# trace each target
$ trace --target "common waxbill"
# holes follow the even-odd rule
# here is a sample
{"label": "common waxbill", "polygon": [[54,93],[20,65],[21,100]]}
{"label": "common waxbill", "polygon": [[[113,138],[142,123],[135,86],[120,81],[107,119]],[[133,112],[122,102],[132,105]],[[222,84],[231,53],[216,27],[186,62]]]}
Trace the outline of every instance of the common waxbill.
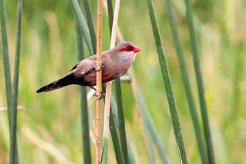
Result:
{"label": "common waxbill", "polygon": [[[141,51],[140,50],[137,46],[134,45],[130,42],[126,41],[119,44],[112,49],[107,51],[102,52],[102,83],[105,83],[115,79],[125,74],[134,60],[137,52]],[[94,55],[85,59],[84,59],[75,65],[68,74],[61,78],[42,87],[35,92],[39,93],[42,92],[46,92],[61,88],[68,85],[75,84],[84,86],[88,86],[94,89],[93,86],[95,86],[96,82],[96,70],[97,72],[96,63],[96,55]]]}

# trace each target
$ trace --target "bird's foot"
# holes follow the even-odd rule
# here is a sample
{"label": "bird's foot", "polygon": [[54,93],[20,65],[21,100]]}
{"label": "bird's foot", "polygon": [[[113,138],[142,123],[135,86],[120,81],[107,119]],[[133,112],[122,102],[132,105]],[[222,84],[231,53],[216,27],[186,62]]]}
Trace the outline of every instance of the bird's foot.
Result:
{"label": "bird's foot", "polygon": [[102,92],[101,91],[98,95],[95,91],[94,95],[96,98],[96,100],[99,100],[101,99],[106,95]]}
{"label": "bird's foot", "polygon": [[95,69],[97,72],[102,70],[104,66],[103,64],[99,67],[101,68],[95,68]]}
{"label": "bird's foot", "polygon": [[95,96],[97,100],[102,99],[105,95],[106,94],[102,91],[98,94],[100,95],[97,95],[96,90],[97,89],[92,86],[88,86],[92,89],[95,90],[95,93],[92,95]]}

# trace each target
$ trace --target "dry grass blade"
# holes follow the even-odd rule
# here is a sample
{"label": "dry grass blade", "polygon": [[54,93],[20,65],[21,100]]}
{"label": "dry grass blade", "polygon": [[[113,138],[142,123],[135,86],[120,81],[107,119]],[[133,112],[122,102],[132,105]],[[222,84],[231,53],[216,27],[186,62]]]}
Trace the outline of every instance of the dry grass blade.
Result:
{"label": "dry grass blade", "polygon": [[[112,81],[106,84],[106,95],[105,99],[104,116],[104,143],[107,143],[103,146],[106,146],[104,149],[108,149],[107,147],[108,147],[107,142],[108,144],[109,125],[110,110],[111,96]],[[110,49],[111,49],[115,46],[116,42],[117,31],[118,23],[118,18],[120,6],[120,0],[116,0],[114,14],[112,30],[111,37]],[[104,153],[104,160],[107,156],[107,153]]]}
{"label": "dry grass blade", "polygon": [[22,133],[22,134],[31,144],[35,145],[38,149],[42,150],[47,153],[54,158],[57,162],[58,163],[68,164],[72,164],[73,162],[67,158],[66,159],[66,155],[60,150],[62,149],[56,148],[58,147],[53,145],[55,144],[46,141],[41,138],[34,133],[30,128],[23,128]]}
{"label": "dry grass blade", "polygon": [[[115,8],[114,13],[113,23],[112,30],[111,38],[110,49],[111,49],[115,46],[116,42],[117,31],[118,25],[118,17],[120,6],[120,0],[116,0]],[[110,107],[111,93],[112,81],[110,82],[108,82],[106,86],[106,90],[105,107],[105,112],[107,117],[104,125],[107,129],[109,126],[109,119]]]}

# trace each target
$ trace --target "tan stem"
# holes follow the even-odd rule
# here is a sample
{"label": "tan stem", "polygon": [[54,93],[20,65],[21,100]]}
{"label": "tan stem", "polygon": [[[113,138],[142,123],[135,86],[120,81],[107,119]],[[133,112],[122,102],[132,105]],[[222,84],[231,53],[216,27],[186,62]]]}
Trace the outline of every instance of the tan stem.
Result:
{"label": "tan stem", "polygon": [[[107,137],[109,133],[109,121],[110,111],[111,93],[112,81],[106,84],[106,92],[104,114],[104,133]],[[114,13],[113,23],[112,30],[111,38],[110,49],[111,49],[115,46],[116,42],[116,39],[118,31],[118,18],[120,6],[120,0],[116,0],[115,4]]]}
{"label": "tan stem", "polygon": [[97,68],[96,81],[96,85],[97,89],[96,90],[96,163],[99,164],[101,163],[101,149],[102,145],[101,128],[101,107],[102,81],[102,68],[101,70],[102,64],[102,0],[98,0],[97,19]]}

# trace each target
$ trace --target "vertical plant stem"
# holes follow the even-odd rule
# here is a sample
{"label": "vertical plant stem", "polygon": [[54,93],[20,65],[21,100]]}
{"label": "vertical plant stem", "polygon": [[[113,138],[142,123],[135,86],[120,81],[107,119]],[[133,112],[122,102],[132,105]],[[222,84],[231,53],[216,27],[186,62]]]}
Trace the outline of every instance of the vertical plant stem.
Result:
{"label": "vertical plant stem", "polygon": [[119,78],[118,77],[115,81],[116,93],[116,98],[118,110],[119,127],[120,130],[119,133],[121,145],[123,157],[125,163],[128,164],[128,157],[127,142],[125,128],[124,114],[123,107],[122,98],[121,87],[121,83]]}
{"label": "vertical plant stem", "polygon": [[[120,78],[118,78],[115,80],[116,98],[118,110],[119,128],[120,129],[119,133],[121,144],[122,151],[123,155],[124,162],[127,164],[128,162],[128,157],[126,136],[125,128],[124,115],[122,99],[121,86]],[[107,1],[108,7],[108,12],[109,22],[109,26],[110,30],[112,30],[113,24],[113,15],[114,15],[112,11],[112,1],[110,0]]]}
{"label": "vertical plant stem", "polygon": [[134,153],[132,149],[130,144],[128,143],[130,142],[127,142],[127,146],[129,151],[128,152],[128,160],[130,164],[137,164],[136,157],[135,159]]}
{"label": "vertical plant stem", "polygon": [[206,143],[207,148],[207,152],[209,163],[211,164],[215,163],[214,155],[213,151],[213,147],[210,129],[206,103],[204,93],[203,82],[200,67],[199,55],[197,43],[194,26],[192,14],[192,8],[190,0],[185,0],[186,11],[186,15],[187,19],[189,32],[191,41],[193,58],[194,68],[195,66],[195,72],[198,88],[199,98],[200,102],[200,106],[202,117],[204,130]]}
{"label": "vertical plant stem", "polygon": [[[118,21],[118,17],[120,5],[120,0],[116,0],[114,14],[112,30],[111,38],[110,49],[111,49],[115,46],[117,33]],[[108,82],[106,85],[106,90],[105,107],[105,112],[110,113],[109,111],[110,109],[111,92],[111,90],[112,82]],[[108,122],[107,120],[107,124],[108,126]],[[105,126],[106,128],[106,125]]]}
{"label": "vertical plant stem", "polygon": [[[120,145],[119,143],[118,135],[119,127],[117,123],[119,122],[116,116],[117,114],[117,105],[113,96],[112,95],[111,102],[111,110],[113,111],[109,113],[111,113],[110,116],[110,131],[113,125],[117,130],[116,133],[112,133],[111,131],[112,141],[113,139],[114,148],[116,147],[120,150],[115,151],[116,155],[117,153],[116,157],[116,159],[118,155],[119,158],[115,160],[117,160],[118,164],[120,160],[122,164],[124,162],[123,159],[123,158]],[[129,163],[134,164],[136,163],[136,158],[131,148],[130,144],[127,139],[128,155],[128,159]],[[117,140],[118,142],[114,142],[114,140]],[[111,122],[112,120],[112,124]]]}
{"label": "vertical plant stem", "polygon": [[71,0],[76,14],[80,25],[82,30],[85,41],[91,54],[93,54],[93,50],[91,42],[91,38],[89,34],[89,30],[85,22],[85,19],[82,12],[79,4],[77,0]]}
{"label": "vertical plant stem", "polygon": [[124,163],[124,159],[123,158],[121,149],[120,145],[120,141],[119,141],[117,129],[116,122],[114,118],[116,114],[117,113],[114,113],[111,109],[110,111],[110,128],[113,144],[114,149],[116,157],[116,160],[118,164],[122,164]]}
{"label": "vertical plant stem", "polygon": [[[5,5],[3,0],[0,0],[0,15],[1,31],[2,35],[3,55],[4,72],[5,80],[5,84],[7,101],[8,117],[10,132],[10,151],[9,160],[11,164],[18,163],[17,149],[16,138],[16,122],[15,113],[17,109],[14,107],[17,106],[14,101],[12,89],[11,75],[10,66],[9,54],[8,43],[7,31],[6,22],[5,9]],[[20,34],[20,28],[19,30],[20,24],[20,13],[21,9],[18,3],[18,8],[17,31],[17,35]],[[17,36],[17,43],[16,54],[19,55],[19,45],[20,37]],[[17,92],[15,92],[15,96],[17,96]],[[16,76],[14,80],[17,80]],[[15,88],[16,89],[19,87]]]}
{"label": "vertical plant stem", "polygon": [[101,163],[101,149],[102,145],[101,132],[101,106],[102,88],[102,0],[98,0],[97,7],[98,5],[97,14],[97,60],[96,67],[97,65],[96,82],[96,88],[97,86],[96,93],[96,134],[96,163],[99,164]]}
{"label": "vertical plant stem", "polygon": [[89,31],[91,40],[91,44],[93,49],[93,53],[96,53],[96,37],[94,25],[93,20],[91,9],[90,3],[89,0],[83,0],[84,7],[86,15],[87,21],[88,26],[90,30]]}
{"label": "vertical plant stem", "polygon": [[104,138],[104,135],[103,137],[103,141],[102,156],[102,164],[107,164],[108,163],[107,159],[109,158],[107,158],[108,150],[108,139]]}
{"label": "vertical plant stem", "polygon": [[113,9],[112,0],[107,0],[107,6],[108,16],[109,24],[110,32],[112,33],[113,19]]}
{"label": "vertical plant stem", "polygon": [[148,159],[148,163],[155,164],[156,162],[155,163],[155,158],[154,154],[153,147],[151,140],[150,132],[149,127],[147,121],[144,120],[146,119],[144,115],[143,116],[141,111],[140,117],[142,118],[140,118],[143,125],[144,137],[144,141],[145,139],[147,153]]}
{"label": "vertical plant stem", "polygon": [[[83,53],[83,38],[85,39],[86,43],[91,54],[96,53],[95,46],[96,48],[96,44],[92,45],[93,39],[95,43],[96,38],[94,34],[93,38],[90,34],[94,33],[90,31],[93,30],[95,35],[94,25],[92,19],[90,20],[91,16],[91,13],[89,3],[85,7],[87,19],[88,23],[90,21],[90,22],[89,27],[92,23],[92,28],[91,26],[89,30],[85,22],[85,20],[79,4],[77,0],[72,0],[73,6],[78,19],[77,28],[77,43],[78,59],[80,60],[84,58]],[[86,89],[85,87],[81,87],[80,91],[81,103],[81,114],[82,128],[83,148],[84,163],[86,163],[90,164],[91,162],[91,151],[90,144],[89,127],[88,110],[86,93]]]}
{"label": "vertical plant stem", "polygon": [[164,148],[162,145],[162,143],[160,137],[156,128],[153,123],[153,120],[152,120],[148,111],[149,111],[146,105],[140,90],[139,89],[136,84],[137,84],[134,68],[132,66],[130,70],[131,86],[132,90],[134,94],[134,96],[139,106],[141,114],[143,118],[143,121],[146,122],[147,126],[146,128],[148,128],[150,134],[153,139],[153,141],[155,144],[160,155],[160,157],[162,161],[162,163],[166,164],[170,163],[170,162],[167,156]]}
{"label": "vertical plant stem", "polygon": [[14,105],[12,109],[12,114],[13,114],[11,122],[11,126],[10,130],[11,132],[10,149],[11,153],[10,158],[10,163],[19,163],[18,156],[17,137],[17,116],[18,94],[19,75],[20,54],[21,42],[21,28],[22,4],[22,0],[18,0],[18,4],[17,21],[16,43],[15,65],[14,70],[13,89],[13,103]]}
{"label": "vertical plant stem", "polygon": [[[90,143],[89,128],[88,109],[86,93],[86,89],[85,87],[81,87],[80,90],[80,101],[81,113],[82,133],[83,149],[83,153],[84,163],[90,164],[91,162],[91,152]],[[78,23],[77,24],[76,28],[77,38],[77,47],[78,59],[79,61],[83,59],[84,57],[83,53],[84,55],[83,40],[82,33],[80,30]]]}
{"label": "vertical plant stem", "polygon": [[[246,46],[243,48],[238,48],[236,49],[241,49],[240,52],[233,52],[238,55],[235,55],[234,58],[234,68],[232,84],[232,110],[231,108],[232,114],[231,112],[230,118],[226,118],[225,121],[229,119],[232,120],[233,118],[233,122],[236,123],[237,123],[238,118],[240,109],[241,109],[240,106],[242,98],[242,94],[240,84],[240,82],[244,76],[243,71],[240,70],[243,70],[245,60],[244,59],[244,55],[246,50]],[[229,121],[228,121],[229,123],[231,122]]]}
{"label": "vertical plant stem", "polygon": [[[112,81],[106,84],[106,95],[105,99],[104,116],[104,133],[103,137],[106,142],[107,142],[109,133],[109,125],[110,109],[111,97],[111,93]],[[116,40],[117,31],[118,23],[118,17],[120,5],[120,0],[116,0],[114,14],[113,24],[111,38],[110,49],[111,49],[115,46]],[[104,154],[104,156],[107,156],[107,154]],[[107,150],[107,147],[106,148]]]}
{"label": "vertical plant stem", "polygon": [[[112,130],[111,133],[112,139],[114,144],[114,148],[118,148],[117,152],[115,149],[117,163],[124,163],[123,157],[121,149],[120,144],[118,137],[118,131],[120,130],[118,125],[117,123],[119,122],[116,116],[117,114],[117,105],[113,96],[112,97],[111,101],[112,111],[110,115],[110,130],[114,129],[111,127],[115,127],[117,129],[116,133],[112,133]],[[132,149],[128,140],[127,139],[128,155],[128,162],[131,164],[135,164],[136,162],[137,164],[135,155]],[[117,140],[117,142],[114,142],[114,140]],[[122,162],[119,162],[120,161]]]}
{"label": "vertical plant stem", "polygon": [[7,29],[6,24],[5,7],[4,0],[0,0],[0,12],[1,30],[2,36],[3,54],[4,74],[5,78],[5,83],[7,102],[8,116],[9,124],[9,128],[11,124],[11,120],[12,112],[10,109],[12,109],[13,105],[12,96],[12,90],[11,75],[10,66],[9,55],[8,42]]}
{"label": "vertical plant stem", "polygon": [[190,112],[192,118],[193,124],[195,130],[196,138],[198,143],[198,147],[202,163],[205,164],[209,163],[208,162],[207,160],[206,149],[204,146],[202,135],[199,125],[198,117],[194,101],[191,89],[190,80],[189,82],[188,72],[186,66],[183,52],[178,32],[176,20],[173,12],[172,7],[171,0],[166,0],[166,8],[168,13],[169,19],[169,23],[172,31],[173,39],[175,47],[179,62],[180,69],[181,71],[184,84],[185,91],[189,106]]}
{"label": "vertical plant stem", "polygon": [[150,18],[152,27],[152,29],[155,41],[157,52],[162,73],[162,77],[164,82],[167,95],[168,102],[171,116],[172,118],[172,122],[174,130],[175,137],[178,145],[179,151],[181,158],[181,160],[183,164],[187,164],[188,163],[187,161],[186,152],[184,146],[182,134],[180,125],[179,120],[178,113],[176,109],[176,105],[173,93],[172,88],[170,77],[164,52],[161,41],[159,29],[158,27],[156,18],[152,2],[152,0],[147,0],[147,5]]}

